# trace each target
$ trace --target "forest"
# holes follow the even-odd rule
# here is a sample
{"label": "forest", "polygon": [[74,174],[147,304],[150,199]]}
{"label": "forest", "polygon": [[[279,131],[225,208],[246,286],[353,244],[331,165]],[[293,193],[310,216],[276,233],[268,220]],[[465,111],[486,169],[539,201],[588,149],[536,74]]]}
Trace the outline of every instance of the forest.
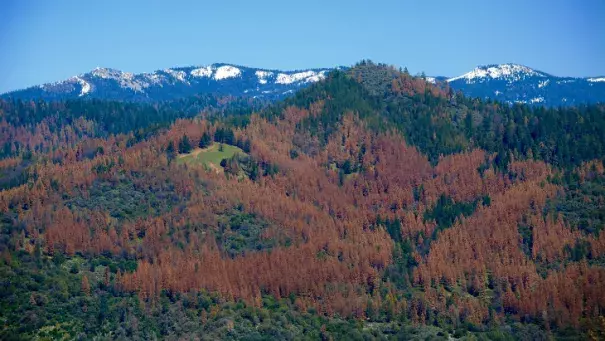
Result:
{"label": "forest", "polygon": [[0,100],[0,340],[109,339],[282,339],[363,340],[370,339],[567,340],[605,340],[605,148],[605,104],[575,107],[548,108],[468,98],[443,83],[432,84],[401,69],[365,60],[278,102],[208,95],[151,105],[86,99],[58,102]]}

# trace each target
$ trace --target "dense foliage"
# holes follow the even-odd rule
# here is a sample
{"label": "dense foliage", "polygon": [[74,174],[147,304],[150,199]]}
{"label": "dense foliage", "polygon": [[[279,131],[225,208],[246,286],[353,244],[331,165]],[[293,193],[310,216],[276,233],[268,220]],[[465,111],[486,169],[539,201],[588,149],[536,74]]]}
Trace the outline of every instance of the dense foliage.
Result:
{"label": "dense foliage", "polygon": [[[9,146],[0,162],[0,223],[2,339],[62,338],[105,339],[197,338],[202,339],[449,339],[547,339],[552,337],[600,339],[605,334],[605,235],[603,230],[604,106],[557,109],[529,108],[467,99],[442,84],[433,85],[402,71],[365,61],[346,72],[338,72],[286,100],[253,113],[229,113],[229,104],[210,103],[204,112],[171,109],[174,103],[157,106],[102,102],[29,103],[3,102],[1,129]],[[163,129],[138,129],[171,122]]]}

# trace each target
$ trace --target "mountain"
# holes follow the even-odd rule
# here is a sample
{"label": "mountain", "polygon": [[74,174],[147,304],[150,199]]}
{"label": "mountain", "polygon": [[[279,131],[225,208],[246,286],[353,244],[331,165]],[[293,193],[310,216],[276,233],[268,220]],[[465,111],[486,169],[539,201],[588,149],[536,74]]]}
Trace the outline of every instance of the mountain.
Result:
{"label": "mountain", "polygon": [[605,77],[574,78],[570,77],[558,77],[522,65],[505,64],[480,66],[465,74],[452,78],[436,77],[436,79],[448,82],[452,88],[462,91],[465,95],[471,97],[488,98],[509,103],[515,103],[538,104],[548,106],[568,106],[605,101]]}
{"label": "mountain", "polygon": [[[167,103],[134,103],[93,99],[53,102],[0,100],[0,210],[0,340],[92,339],[141,340],[155,339],[246,340],[536,340],[605,339],[605,213],[605,105],[568,108],[501,105],[453,94],[444,82],[431,83],[388,66],[364,61],[345,71],[338,71],[282,100],[241,115],[191,116]],[[212,95],[195,101],[196,106],[216,106]],[[158,121],[171,121],[156,130]]]}
{"label": "mountain", "polygon": [[248,96],[257,98],[274,99],[282,98],[313,83],[325,78],[326,73],[332,69],[325,68],[290,71],[271,70],[237,66],[221,63],[203,66],[180,67],[160,70],[150,73],[135,74],[108,68],[97,68],[87,73],[72,77],[66,80],[36,86],[3,94],[3,98],[10,97],[22,99],[40,98],[46,100],[72,99],[79,98],[93,98],[113,100],[144,101],[154,101],[167,100],[191,96],[202,93],[210,93],[235,96]]}
{"label": "mountain", "polygon": [[[285,97],[322,79],[335,68],[323,68],[292,71],[284,71],[238,66],[221,63],[204,66],[179,67],[138,74],[107,68],[97,68],[89,72],[61,81],[36,86],[3,94],[0,97],[4,98],[57,100],[83,98],[88,98],[143,102],[153,102],[176,99],[207,93],[240,97],[244,96],[269,100],[277,100]],[[462,91],[468,97],[489,98],[508,103],[521,103],[550,106],[568,106],[605,101],[605,77],[578,78],[566,77],[558,77],[517,64],[494,65],[480,66],[469,72],[457,77],[425,77],[428,82],[448,82],[453,89]]]}

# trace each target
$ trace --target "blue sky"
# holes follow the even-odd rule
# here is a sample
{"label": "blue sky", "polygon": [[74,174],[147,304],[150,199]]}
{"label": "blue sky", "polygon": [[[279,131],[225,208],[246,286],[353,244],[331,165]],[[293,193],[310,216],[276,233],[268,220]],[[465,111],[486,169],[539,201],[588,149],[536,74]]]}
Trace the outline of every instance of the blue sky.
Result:
{"label": "blue sky", "polygon": [[0,92],[67,78],[88,71],[97,66],[110,67],[137,73],[175,66],[199,65],[222,62],[258,67],[288,69],[349,65],[365,58],[398,66],[407,66],[412,73],[424,71],[429,75],[457,76],[478,65],[509,62],[519,63],[560,76],[588,76],[605,75],[605,0],[530,0],[360,1],[175,1],[150,1],[2,0],[0,4]]}

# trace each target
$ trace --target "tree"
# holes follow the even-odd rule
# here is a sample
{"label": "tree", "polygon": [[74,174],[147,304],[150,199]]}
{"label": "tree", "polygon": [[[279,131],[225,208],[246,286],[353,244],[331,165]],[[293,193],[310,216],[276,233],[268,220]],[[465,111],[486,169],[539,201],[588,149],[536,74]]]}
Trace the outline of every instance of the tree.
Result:
{"label": "tree", "polygon": [[251,149],[251,143],[249,139],[245,139],[243,142],[242,146],[242,150],[246,153],[250,153]]}
{"label": "tree", "polygon": [[90,296],[90,284],[87,276],[85,274],[82,278],[81,285],[81,289],[84,294],[88,296],[89,294]]}
{"label": "tree", "polygon": [[175,148],[174,143],[173,141],[170,141],[166,149],[166,154],[169,162],[176,158],[176,152]]}
{"label": "tree", "polygon": [[192,148],[190,141],[187,135],[183,135],[182,139],[180,140],[178,150],[180,154],[185,154],[190,152]]}
{"label": "tree", "polygon": [[199,142],[199,146],[200,148],[204,148],[208,147],[211,143],[211,139],[210,135],[206,132],[204,132]]}

